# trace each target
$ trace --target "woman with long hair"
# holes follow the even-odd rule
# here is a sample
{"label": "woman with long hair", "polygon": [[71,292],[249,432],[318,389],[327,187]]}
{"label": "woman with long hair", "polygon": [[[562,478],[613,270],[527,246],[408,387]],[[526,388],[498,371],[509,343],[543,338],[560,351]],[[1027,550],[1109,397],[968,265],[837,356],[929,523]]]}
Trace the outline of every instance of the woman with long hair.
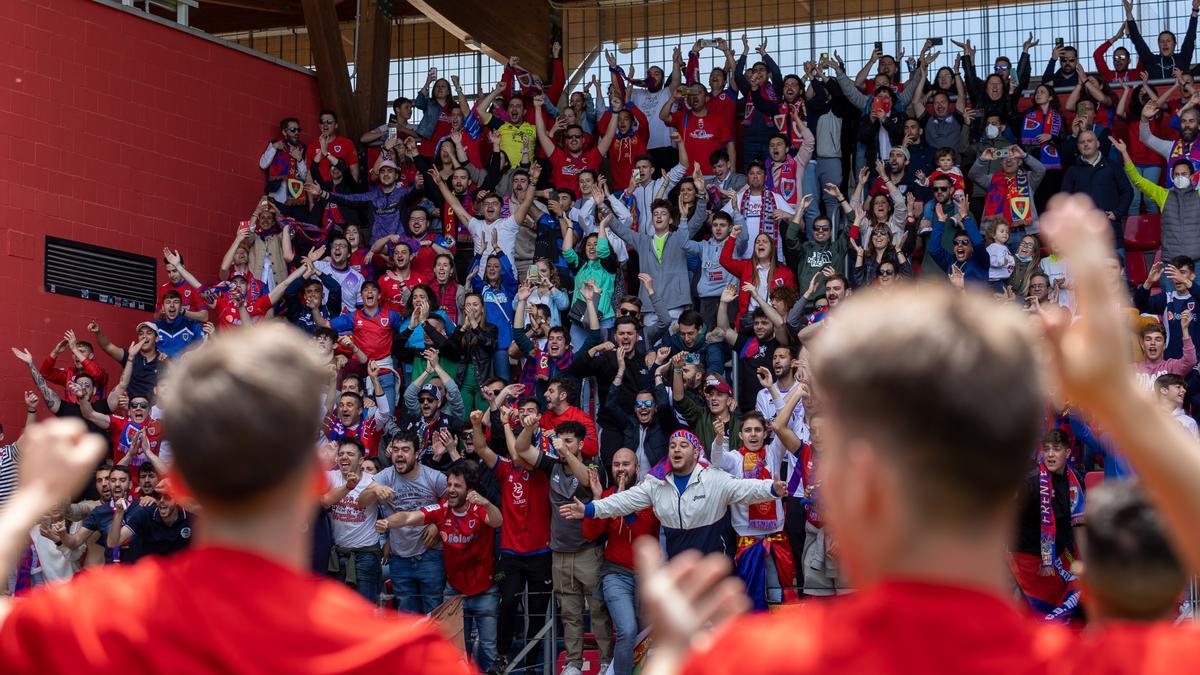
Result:
{"label": "woman with long hair", "polygon": [[554,326],[565,327],[562,322],[562,313],[569,309],[569,298],[561,283],[557,269],[549,258],[538,258],[528,272],[532,288],[531,294],[526,304],[529,309],[538,304],[549,306],[551,316],[550,325]]}
{"label": "woman with long hair", "polygon": [[475,291],[464,295],[461,322],[446,342],[446,352],[458,365],[456,380],[463,397],[465,410],[469,413],[473,410],[487,410],[488,404],[480,390],[481,384],[491,378],[493,373],[493,359],[498,345],[498,328],[488,321],[483,296]]}
{"label": "woman with long hair", "polygon": [[[901,239],[893,244],[890,231],[886,226],[875,225],[869,235],[865,248],[852,238],[850,244],[856,255],[852,273],[854,287],[862,287],[870,285],[880,279],[885,265],[889,265],[892,272],[908,277],[912,276],[911,260],[902,252],[907,235],[902,234]],[[895,280],[891,278],[888,283]]]}
{"label": "woman with long hair", "polygon": [[[419,144],[420,154],[426,157],[433,157],[437,141],[449,133],[451,129],[450,108],[454,102],[449,81],[443,78],[437,78],[436,70],[431,70],[425,84],[417,94],[414,100],[414,106],[423,110],[423,116],[416,133],[423,139]],[[428,91],[432,83],[432,92]]]}
{"label": "woman with long hair", "polygon": [[1025,113],[1019,140],[1025,151],[1040,161],[1046,167],[1046,173],[1034,195],[1034,200],[1038,212],[1043,211],[1050,197],[1058,192],[1061,186],[1063,169],[1062,143],[1066,130],[1063,115],[1059,112],[1058,98],[1052,87],[1046,84],[1039,84],[1034,90],[1032,107]]}
{"label": "woman with long hair", "polygon": [[496,349],[493,355],[493,369],[496,376],[508,380],[511,376],[508,349],[512,341],[512,329],[515,297],[518,284],[512,264],[500,248],[493,243],[495,248],[484,264],[477,265],[475,271],[469,278],[473,291],[482,296],[488,321],[498,328],[498,337]]}
{"label": "woman with long hair", "polygon": [[590,280],[597,288],[596,309],[600,319],[601,330],[605,331],[613,327],[615,320],[613,300],[619,263],[608,239],[607,228],[612,214],[606,214],[598,221],[598,231],[583,237],[583,243],[576,249],[573,245],[575,235],[574,228],[564,228],[562,247],[563,256],[574,275],[574,289],[570,306],[570,332],[572,345],[583,345],[588,333],[586,314],[586,304],[581,291]]}
{"label": "woman with long hair", "polygon": [[[782,286],[797,286],[795,274],[785,265],[778,264],[775,238],[766,233],[759,233],[755,239],[750,258],[746,260],[734,259],[735,247],[744,248],[747,239],[743,226],[739,223],[734,226],[732,235],[726,241],[720,256],[720,264],[739,280],[738,311],[734,326],[740,326],[744,316],[758,304],[753,295],[762,298],[768,298],[773,289]],[[752,294],[746,286],[753,286],[756,292]]]}
{"label": "woman with long hair", "polygon": [[1031,277],[1040,271],[1040,242],[1035,235],[1027,234],[1021,238],[1014,256],[1016,261],[1012,274],[1007,283],[1017,298],[1026,298],[1029,294],[1029,285]]}

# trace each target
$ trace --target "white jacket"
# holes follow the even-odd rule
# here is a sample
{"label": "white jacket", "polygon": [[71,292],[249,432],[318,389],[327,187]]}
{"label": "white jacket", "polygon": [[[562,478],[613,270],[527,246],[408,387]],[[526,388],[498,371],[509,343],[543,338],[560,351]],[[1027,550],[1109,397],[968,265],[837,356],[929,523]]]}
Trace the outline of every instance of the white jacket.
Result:
{"label": "white jacket", "polygon": [[592,502],[595,518],[606,518],[626,516],[651,506],[664,531],[668,556],[673,556],[682,550],[693,549],[705,553],[725,550],[724,534],[730,527],[729,505],[734,504],[752,504],[773,500],[772,481],[734,478],[716,467],[702,467],[697,465],[682,493],[677,488],[672,474],[668,474],[665,480],[648,475],[637,485],[632,488]]}

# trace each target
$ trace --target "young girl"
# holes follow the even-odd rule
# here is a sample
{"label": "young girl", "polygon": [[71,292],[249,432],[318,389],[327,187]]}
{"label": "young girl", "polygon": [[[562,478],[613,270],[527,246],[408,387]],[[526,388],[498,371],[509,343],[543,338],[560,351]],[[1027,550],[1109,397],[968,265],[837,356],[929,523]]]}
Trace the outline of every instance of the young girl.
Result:
{"label": "young girl", "polygon": [[[597,232],[587,235],[577,252],[573,246],[575,236],[574,229],[566,228],[562,244],[562,252],[565,260],[575,274],[575,287],[571,305],[571,339],[573,345],[582,345],[587,336],[586,315],[583,309],[577,311],[575,306],[585,307],[581,291],[588,281],[593,281],[599,293],[595,303],[600,319],[602,332],[613,327],[615,320],[613,301],[618,265],[617,257],[609,243],[607,229],[612,214],[608,214],[599,218]],[[603,202],[602,195],[598,190],[593,194]],[[606,202],[601,208],[608,209]]]}
{"label": "young girl", "polygon": [[984,222],[986,238],[991,242],[986,249],[989,256],[990,265],[989,270],[989,281],[995,290],[1002,292],[1014,270],[1016,261],[1008,245],[1010,237],[1010,229],[1008,223],[1002,218],[993,218]]}
{"label": "young girl", "polygon": [[466,291],[464,287],[458,284],[455,279],[454,256],[448,253],[437,254],[433,268],[433,277],[429,284],[435,296],[437,303],[445,312],[451,321],[458,322],[460,314],[459,309],[462,305]]}
{"label": "young girl", "polygon": [[1026,152],[1040,161],[1046,167],[1046,173],[1034,196],[1036,207],[1039,213],[1045,208],[1050,196],[1058,192],[1062,181],[1063,160],[1060,145],[1065,132],[1064,119],[1058,109],[1059,105],[1057,95],[1051,87],[1042,83],[1034,90],[1033,105],[1024,116],[1021,132],[1020,142]]}
{"label": "young girl", "polygon": [[506,380],[510,378],[510,363],[508,355],[508,348],[512,341],[512,325],[516,291],[518,284],[511,262],[499,247],[495,246],[492,254],[483,266],[477,266],[475,273],[469,278],[473,291],[480,294],[483,298],[487,320],[498,328],[498,339],[493,358],[494,374]]}
{"label": "young girl", "polygon": [[940,148],[934,153],[936,168],[928,177],[925,185],[931,183],[939,178],[944,177],[951,181],[953,198],[957,199],[959,194],[965,191],[965,181],[962,171],[956,164],[955,151],[951,148]]}
{"label": "young girl", "polygon": [[755,297],[767,298],[774,288],[784,286],[796,287],[797,283],[794,273],[785,265],[777,263],[777,256],[775,248],[775,238],[765,232],[756,235],[750,260],[735,259],[734,255],[735,245],[745,245],[746,235],[741,225],[734,225],[734,234],[726,239],[720,255],[720,264],[739,281],[738,311],[734,325],[740,327],[746,314],[757,305],[757,301],[745,287],[749,285],[755,287]]}
{"label": "young girl", "polygon": [[532,292],[526,306],[531,308],[534,304],[543,304],[550,308],[551,319],[550,326],[564,327],[561,313],[569,310],[569,299],[567,293],[563,290],[558,271],[549,258],[539,258],[530,269],[529,277],[532,284]]}

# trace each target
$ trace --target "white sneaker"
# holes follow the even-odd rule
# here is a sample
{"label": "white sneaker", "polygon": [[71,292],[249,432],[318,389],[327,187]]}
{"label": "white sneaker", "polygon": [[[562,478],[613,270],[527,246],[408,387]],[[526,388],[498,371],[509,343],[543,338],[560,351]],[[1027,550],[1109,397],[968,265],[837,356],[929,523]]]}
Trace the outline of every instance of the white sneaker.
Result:
{"label": "white sneaker", "polygon": [[568,664],[561,670],[559,675],[582,675],[582,671],[578,667]]}

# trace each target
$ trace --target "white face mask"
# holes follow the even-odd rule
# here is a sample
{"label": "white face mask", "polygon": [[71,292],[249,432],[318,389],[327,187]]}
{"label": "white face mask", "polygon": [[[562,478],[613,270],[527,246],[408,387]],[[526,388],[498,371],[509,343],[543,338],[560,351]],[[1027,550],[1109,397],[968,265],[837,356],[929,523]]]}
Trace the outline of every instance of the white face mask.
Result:
{"label": "white face mask", "polygon": [[1175,187],[1179,189],[1184,189],[1188,188],[1192,185],[1190,177],[1182,175],[1175,175],[1172,179]]}
{"label": "white face mask", "polygon": [[988,139],[995,139],[999,135],[1000,131],[998,127],[990,124],[986,126],[985,133]]}

